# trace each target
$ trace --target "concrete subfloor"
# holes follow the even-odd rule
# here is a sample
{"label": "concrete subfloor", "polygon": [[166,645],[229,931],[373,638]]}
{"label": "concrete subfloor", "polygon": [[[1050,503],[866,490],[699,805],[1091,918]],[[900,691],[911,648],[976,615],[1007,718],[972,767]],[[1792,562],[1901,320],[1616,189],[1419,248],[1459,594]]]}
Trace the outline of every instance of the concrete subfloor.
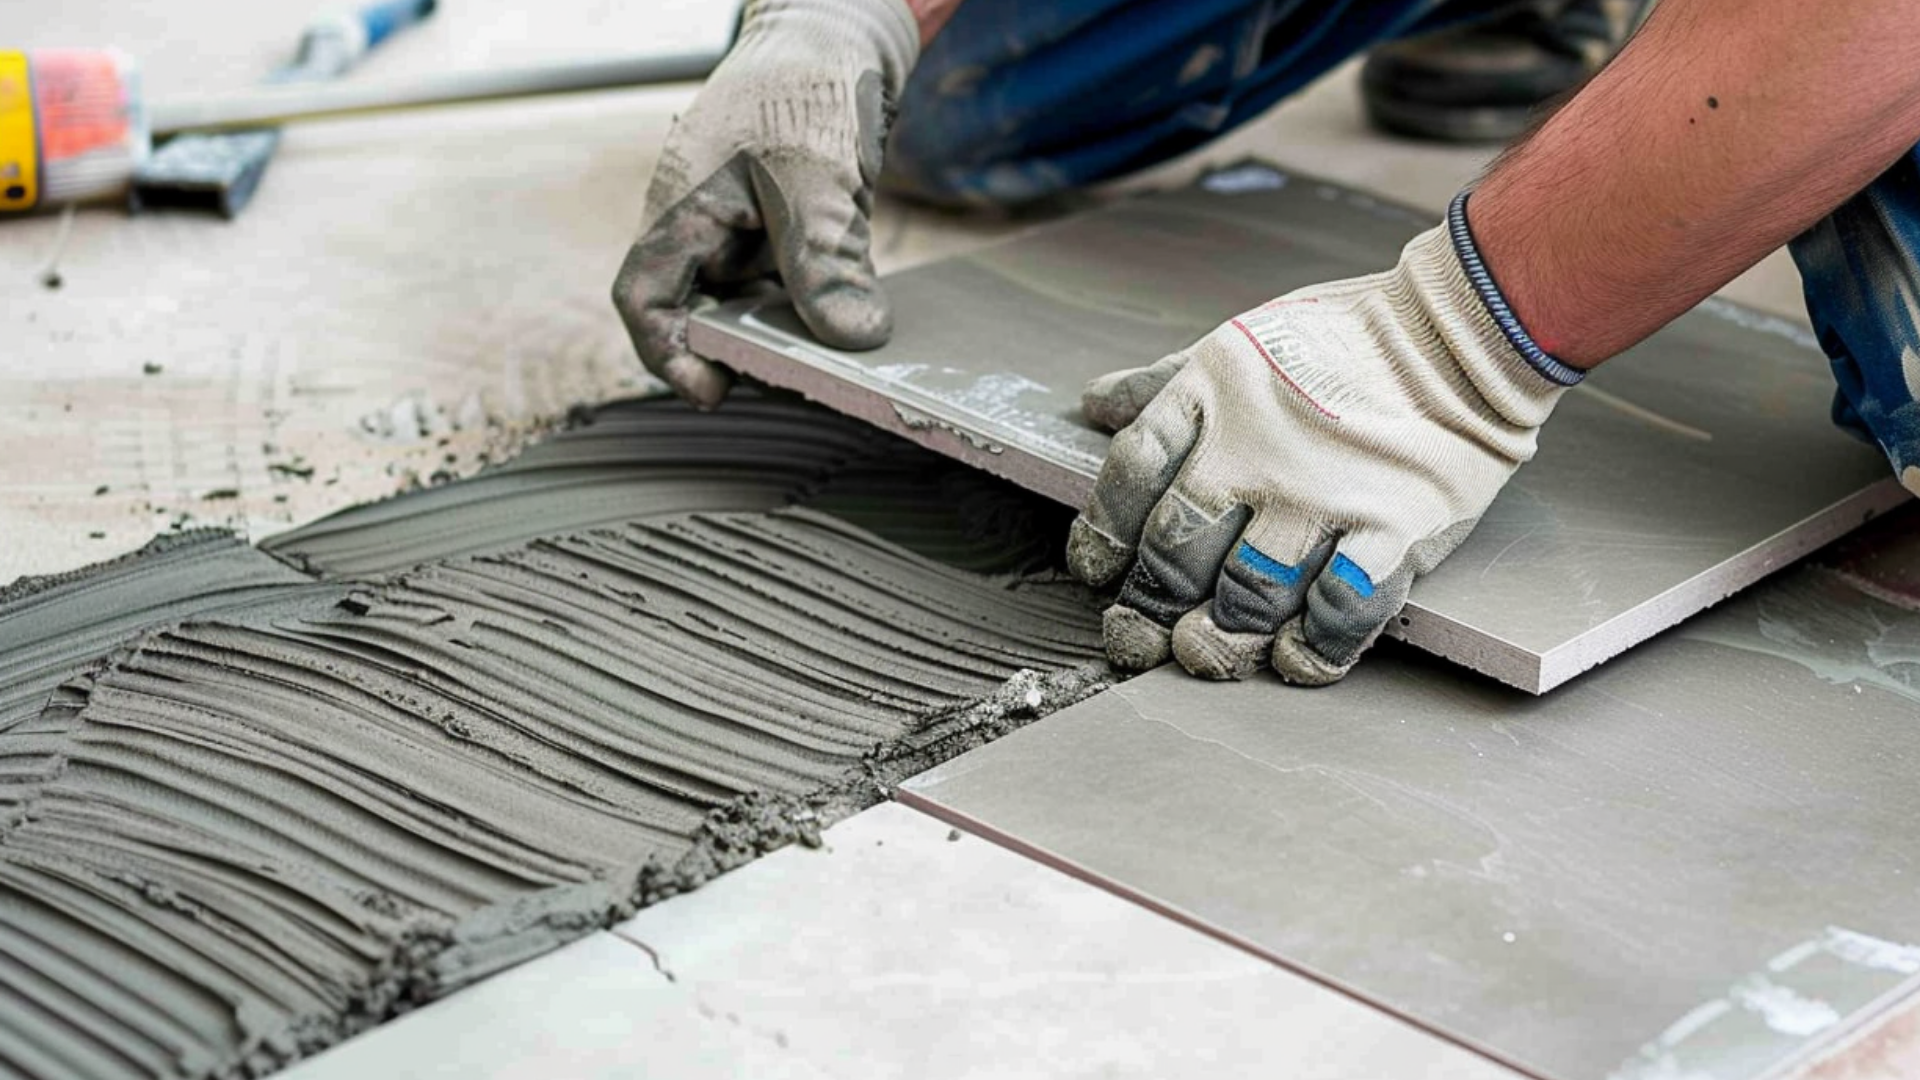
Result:
{"label": "concrete subfloor", "polygon": [[[0,579],[70,569],[124,552],[177,524],[227,523],[255,539],[440,474],[471,474],[581,403],[619,397],[646,385],[606,298],[661,141],[691,90],[670,88],[306,126],[291,130],[253,208],[236,223],[172,213],[133,218],[107,207],[0,224],[0,338],[12,343],[0,384]],[[1262,1070],[1297,1077],[1498,1077],[1512,1074],[1402,1023],[972,838],[947,842],[946,827],[889,806],[830,831],[830,852],[789,851],[354,1041],[292,1075],[776,1075],[1204,1075]],[[727,0],[523,4],[470,0],[396,40],[355,77],[370,78],[645,50],[676,51],[721,41],[732,12]],[[143,57],[150,96],[244,87],[286,56],[302,14],[282,6],[87,0],[40,7],[10,28],[13,45],[119,44]],[[1206,166],[1255,153],[1438,211],[1489,153],[1380,138],[1362,124],[1351,65],[1253,125],[1113,190],[1183,182]],[[884,202],[877,221],[876,260],[887,270],[988,242],[1025,223],[946,215]],[[1779,254],[1728,288],[1728,295],[1798,318],[1798,285]],[[1154,359],[1116,355],[1116,368]],[[55,262],[62,286],[42,283]]]}

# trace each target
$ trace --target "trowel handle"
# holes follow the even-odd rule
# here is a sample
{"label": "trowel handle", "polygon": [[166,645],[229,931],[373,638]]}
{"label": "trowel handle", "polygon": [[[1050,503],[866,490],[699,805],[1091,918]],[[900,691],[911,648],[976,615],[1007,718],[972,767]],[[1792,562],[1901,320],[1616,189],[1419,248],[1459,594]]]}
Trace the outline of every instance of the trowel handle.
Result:
{"label": "trowel handle", "polygon": [[436,0],[385,0],[356,10],[339,10],[323,16],[309,24],[301,37],[293,63],[270,76],[269,83],[315,82],[338,77],[353,67],[371,51],[398,31],[426,19],[436,9]]}
{"label": "trowel handle", "polygon": [[435,11],[437,0],[388,0],[372,4],[358,11],[358,16],[366,30],[368,48],[376,47],[394,32],[424,20]]}

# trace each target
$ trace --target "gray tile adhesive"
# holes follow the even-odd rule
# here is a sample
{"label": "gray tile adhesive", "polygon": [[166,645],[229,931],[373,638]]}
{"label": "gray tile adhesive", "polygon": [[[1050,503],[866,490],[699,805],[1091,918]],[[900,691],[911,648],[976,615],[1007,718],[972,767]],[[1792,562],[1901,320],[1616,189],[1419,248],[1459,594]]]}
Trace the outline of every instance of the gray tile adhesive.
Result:
{"label": "gray tile adhesive", "polygon": [[809,406],[748,396],[707,417],[665,402],[626,403],[479,478],[344,512],[254,550],[219,532],[172,536],[116,562],[53,578],[21,580],[0,593],[0,1076],[256,1076],[690,886],[882,797],[893,781],[1104,686],[1095,601],[1044,564],[1061,526],[1054,507],[919,449]]}

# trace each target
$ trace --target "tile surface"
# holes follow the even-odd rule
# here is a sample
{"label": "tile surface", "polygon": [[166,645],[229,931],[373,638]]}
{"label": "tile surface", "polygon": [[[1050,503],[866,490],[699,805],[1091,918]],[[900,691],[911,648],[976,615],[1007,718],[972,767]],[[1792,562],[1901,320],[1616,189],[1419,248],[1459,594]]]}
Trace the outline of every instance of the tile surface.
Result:
{"label": "tile surface", "polygon": [[1827,570],[1804,570],[1763,586],[1543,699],[1468,679],[1403,646],[1388,646],[1336,688],[1303,692],[1267,680],[1201,685],[1168,668],[1146,675],[913,780],[901,798],[1023,847],[1554,1080],[1749,1080],[1828,1039],[1920,974],[1920,864],[1912,828],[1920,803],[1912,777],[1920,758],[1920,617],[1867,597]]}
{"label": "tile surface", "polygon": [[691,895],[645,910],[615,932],[647,944],[700,1008],[785,1032],[791,1050],[839,1077],[1218,1077],[1267,1073],[1305,1080],[1424,1077],[1440,1080],[1514,1080],[1506,1069],[1311,982],[973,836],[949,841],[949,826],[900,806],[880,806],[829,831],[826,853],[788,848]]}
{"label": "tile surface", "polygon": [[727,1024],[693,1022],[681,991],[654,968],[643,951],[627,941],[605,932],[594,934],[379,1027],[317,1057],[275,1075],[286,1080],[367,1080],[374,1077],[445,1078],[464,1080],[601,1080],[646,1076],[704,1077],[735,1076],[814,1078],[822,1076],[766,1040],[751,1039]]}
{"label": "tile surface", "polygon": [[[1542,692],[1700,610],[1904,499],[1878,453],[1833,430],[1827,417],[1832,378],[1810,335],[1789,321],[1712,300],[1604,368],[1563,400],[1533,462],[1521,470],[1469,540],[1440,569],[1416,585],[1398,636],[1530,692]],[[1002,244],[889,277],[899,330],[892,344],[868,353],[839,353],[811,343],[785,305],[724,307],[695,325],[695,349],[1076,506],[1085,501],[1108,440],[1078,418],[1079,389],[1097,373],[1153,360],[1190,342],[1226,318],[1297,286],[1378,269],[1433,218],[1326,182],[1274,173],[1283,186],[1237,194],[1184,190],[1113,205]]]}
{"label": "tile surface", "polygon": [[1214,1077],[1276,1071],[1296,1080],[1372,1080],[1385,1076],[1456,1080],[1518,1080],[1516,1073],[1359,1003],[974,836],[952,839],[948,825],[900,805],[881,805],[831,828],[824,850],[785,849],[599,934],[395,1021],[285,1074],[292,1080],[356,1080],[369,1075],[471,1076],[501,1080],[638,1076],[707,1077]]}

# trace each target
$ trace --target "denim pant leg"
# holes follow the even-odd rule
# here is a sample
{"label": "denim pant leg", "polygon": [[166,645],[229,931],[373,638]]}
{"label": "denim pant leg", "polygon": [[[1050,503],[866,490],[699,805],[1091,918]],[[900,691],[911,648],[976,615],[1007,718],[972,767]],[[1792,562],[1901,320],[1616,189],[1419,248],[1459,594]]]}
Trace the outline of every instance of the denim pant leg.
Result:
{"label": "denim pant leg", "polygon": [[1905,487],[1920,493],[1920,335],[1920,148],[1914,149],[1854,198],[1790,243],[1790,252],[1801,273],[1808,310],[1820,343],[1830,359],[1837,385],[1833,406],[1834,422],[1864,439],[1879,443]]}
{"label": "denim pant leg", "polygon": [[888,149],[889,186],[938,201],[1005,204],[1029,201],[1155,164],[1227,132],[1356,54],[1379,43],[1514,6],[1511,0],[968,0],[925,52],[906,88]]}

